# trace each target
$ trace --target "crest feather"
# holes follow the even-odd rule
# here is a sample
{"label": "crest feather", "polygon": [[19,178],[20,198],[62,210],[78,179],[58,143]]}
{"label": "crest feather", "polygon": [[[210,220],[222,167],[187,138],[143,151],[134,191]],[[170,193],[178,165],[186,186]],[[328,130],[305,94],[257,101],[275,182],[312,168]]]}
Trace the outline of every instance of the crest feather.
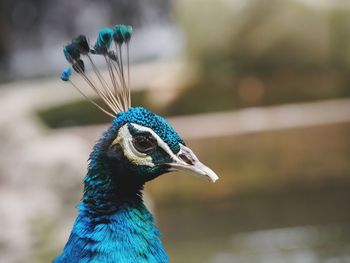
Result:
{"label": "crest feather", "polygon": [[[113,28],[102,28],[99,32],[95,45],[91,47],[87,38],[83,35],[79,35],[66,45],[63,49],[64,56],[71,66],[64,69],[61,75],[61,80],[70,82],[77,91],[98,108],[113,118],[120,112],[126,111],[131,107],[129,57],[129,44],[133,31],[131,26],[119,24]],[[95,61],[98,57],[102,58],[103,62],[107,68],[109,77],[105,77],[100,71]],[[86,89],[90,89],[103,101],[106,107],[98,104],[86,95]],[[85,85],[79,86],[72,80],[71,75],[76,75],[84,80]],[[127,66],[127,79],[125,76],[124,67]],[[73,74],[73,69],[76,74]]]}

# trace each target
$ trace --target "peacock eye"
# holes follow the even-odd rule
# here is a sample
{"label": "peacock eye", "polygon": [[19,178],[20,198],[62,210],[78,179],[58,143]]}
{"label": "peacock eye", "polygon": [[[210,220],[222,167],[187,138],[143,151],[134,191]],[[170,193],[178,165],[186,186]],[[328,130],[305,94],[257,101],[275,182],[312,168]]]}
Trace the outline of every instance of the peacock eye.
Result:
{"label": "peacock eye", "polygon": [[153,151],[157,146],[157,142],[152,138],[149,138],[145,136],[139,135],[135,137],[134,137],[132,141],[134,146],[139,152],[148,154],[149,153]]}

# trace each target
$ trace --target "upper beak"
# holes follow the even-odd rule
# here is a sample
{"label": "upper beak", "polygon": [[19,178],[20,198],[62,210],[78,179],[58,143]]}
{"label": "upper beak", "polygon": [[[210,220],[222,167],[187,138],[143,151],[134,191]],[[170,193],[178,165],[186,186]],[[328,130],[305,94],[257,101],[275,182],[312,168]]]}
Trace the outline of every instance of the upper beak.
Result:
{"label": "upper beak", "polygon": [[169,163],[170,166],[172,170],[183,171],[193,175],[196,176],[203,178],[211,182],[214,182],[219,179],[219,178],[214,171],[213,171],[208,167],[201,163],[192,151],[187,147],[181,144],[180,145],[180,150],[174,159],[172,163]]}

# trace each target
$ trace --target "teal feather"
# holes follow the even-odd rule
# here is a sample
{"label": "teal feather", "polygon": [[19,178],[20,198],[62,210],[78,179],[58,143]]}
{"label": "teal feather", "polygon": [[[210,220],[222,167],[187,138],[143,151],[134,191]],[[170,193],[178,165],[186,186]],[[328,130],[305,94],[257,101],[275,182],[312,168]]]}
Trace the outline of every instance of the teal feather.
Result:
{"label": "teal feather", "polygon": [[[200,163],[169,123],[163,118],[143,108],[131,108],[129,82],[129,44],[133,31],[132,27],[120,24],[112,28],[104,28],[100,30],[95,46],[91,49],[85,36],[81,35],[75,38],[64,47],[63,51],[67,61],[73,66],[63,70],[61,79],[69,82],[86,98],[101,110],[110,116],[114,117],[111,127],[104,133],[95,145],[89,159],[88,171],[84,181],[84,194],[78,208],[78,214],[68,241],[61,254],[53,261],[57,263],[108,262],[129,263],[165,263],[169,261],[161,242],[161,235],[154,223],[154,218],[144,205],[142,197],[142,191],[145,183],[173,169],[174,165],[194,165],[189,168],[189,172],[199,168],[199,174],[208,173],[212,175],[211,180],[215,181],[217,177],[214,172]],[[72,74],[72,68],[87,82],[89,87],[102,99],[107,109],[91,100],[70,78]],[[92,54],[103,55],[107,66],[110,82],[103,78],[92,58]],[[93,74],[88,69],[85,73],[85,64],[83,57],[88,62]],[[123,63],[123,51],[126,47],[126,62]],[[127,149],[126,143],[133,144],[133,150]],[[115,51],[111,46],[113,39],[115,43]],[[127,71],[124,75],[124,64],[127,64]],[[142,143],[152,148],[143,148]],[[133,151],[138,153],[127,157]],[[117,136],[119,141],[115,143]]]}
{"label": "teal feather", "polygon": [[94,47],[95,51],[99,54],[103,54],[107,53],[108,49],[109,49],[113,39],[113,30],[110,28],[102,28],[99,32],[98,37],[96,43]]}
{"label": "teal feather", "polygon": [[73,43],[76,45],[79,51],[82,55],[85,55],[89,53],[90,51],[90,47],[87,39],[86,36],[82,35],[79,35],[79,36],[73,39],[72,42]]}
{"label": "teal feather", "polygon": [[75,44],[77,43],[70,43],[66,45],[63,50],[64,54],[65,57],[68,62],[72,64],[76,61],[80,59],[80,53],[77,45]]}
{"label": "teal feather", "polygon": [[144,205],[140,204],[127,204],[119,208],[118,212],[108,215],[96,217],[81,212],[74,225],[71,235],[62,255],[54,261],[55,263],[66,262],[74,263],[75,262],[97,262],[144,263],[148,262],[151,263],[168,262],[168,258],[161,244],[159,231],[153,224],[154,218]]}
{"label": "teal feather", "polygon": [[124,42],[126,43],[130,41],[133,31],[133,30],[131,26],[127,26],[122,24],[119,24],[115,26],[113,32],[113,37],[116,43],[117,43],[120,45],[124,43]]}
{"label": "teal feather", "polygon": [[126,29],[127,29],[125,33],[124,34],[124,38],[126,43],[128,43],[130,40],[133,33],[133,29],[132,26],[128,25],[127,27],[126,25]]}
{"label": "teal feather", "polygon": [[[182,139],[165,119],[143,108],[131,108],[126,112],[120,112],[113,121],[112,125],[95,145],[90,157],[87,175],[84,180],[84,195],[78,209],[78,215],[69,239],[61,255],[53,262],[57,263],[94,262],[145,263],[168,263],[168,258],[162,246],[160,232],[154,225],[154,218],[144,205],[142,199],[142,191],[144,183],[163,173],[168,172],[163,168],[136,166],[131,168],[129,163],[122,159],[119,163],[109,161],[107,152],[120,127],[127,123],[135,123],[153,129],[169,146],[174,153],[179,152],[179,143],[184,144]],[[160,152],[156,159],[163,158]]]}
{"label": "teal feather", "polygon": [[68,81],[70,77],[72,74],[72,68],[68,67],[69,68],[65,68],[62,73],[61,75],[61,79],[64,81]]}

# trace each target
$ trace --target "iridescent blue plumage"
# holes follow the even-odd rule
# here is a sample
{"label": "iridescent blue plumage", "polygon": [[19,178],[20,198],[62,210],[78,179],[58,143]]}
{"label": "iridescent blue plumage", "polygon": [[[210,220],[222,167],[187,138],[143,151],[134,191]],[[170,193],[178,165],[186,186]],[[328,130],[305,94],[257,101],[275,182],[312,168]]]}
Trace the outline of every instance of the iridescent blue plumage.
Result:
{"label": "iridescent blue plumage", "polygon": [[65,68],[62,72],[61,76],[61,80],[66,81],[68,81],[70,77],[72,74],[72,70],[69,66],[68,68]]}
{"label": "iridescent blue plumage", "polygon": [[108,49],[109,49],[113,39],[113,30],[110,28],[102,28],[100,31],[95,45],[94,48],[98,55],[99,54],[103,54],[107,53]]}
{"label": "iridescent blue plumage", "polygon": [[55,263],[64,262],[74,263],[75,262],[100,262],[139,263],[153,263],[168,262],[168,258],[161,244],[159,231],[153,224],[154,218],[147,209],[141,204],[128,204],[120,207],[118,211],[109,215],[94,217],[81,211],[76,221],[68,242],[61,256],[54,261]]}
{"label": "iridescent blue plumage", "polygon": [[127,26],[122,24],[119,24],[115,26],[113,32],[113,37],[116,42],[116,43],[121,44],[125,42],[126,43],[128,43],[130,41],[133,31],[132,27],[131,26]]}
{"label": "iridescent blue plumage", "polygon": [[[143,204],[141,191],[145,182],[151,179],[147,177],[147,172],[152,173],[152,177],[167,171],[162,168],[158,171],[148,171],[146,167],[138,167],[139,173],[131,168],[125,159],[119,160],[119,164],[112,162],[108,156],[108,149],[121,127],[127,123],[135,123],[153,129],[170,147],[175,154],[179,151],[179,143],[184,144],[180,137],[165,119],[143,108],[131,108],[126,112],[122,112],[117,115],[111,126],[102,136],[94,148],[90,158],[88,173],[85,179],[84,195],[78,209],[79,213],[68,242],[61,255],[53,262],[57,263],[66,262],[123,262],[128,263],[135,262],[155,262],[169,262],[160,240],[160,233],[154,225],[154,218]],[[140,177],[139,172],[145,175]]]}
{"label": "iridescent blue plumage", "polygon": [[[129,263],[168,263],[168,258],[161,244],[160,233],[154,225],[154,218],[144,205],[142,198],[142,191],[145,183],[164,173],[179,170],[186,171],[214,182],[217,178],[216,174],[206,166],[202,164],[168,122],[163,118],[143,108],[132,108],[131,104],[129,84],[129,42],[133,32],[131,26],[118,25],[113,28],[101,28],[95,46],[91,48],[87,39],[84,35],[79,35],[64,47],[63,51],[66,58],[72,67],[67,68],[62,72],[61,79],[70,83],[87,99],[101,110],[110,116],[114,117],[111,127],[104,133],[94,147],[89,159],[88,171],[84,181],[84,195],[78,207],[78,215],[73,227],[70,237],[61,255],[54,260],[55,263],[108,262]],[[73,69],[103,101],[106,108],[98,104],[86,95],[81,86],[76,85],[70,77]],[[99,56],[104,58],[109,78],[104,78],[93,60],[93,56]],[[124,64],[127,65],[127,81],[124,72]],[[126,64],[122,51],[126,47]],[[92,70],[85,70],[85,65],[90,65]]]}

